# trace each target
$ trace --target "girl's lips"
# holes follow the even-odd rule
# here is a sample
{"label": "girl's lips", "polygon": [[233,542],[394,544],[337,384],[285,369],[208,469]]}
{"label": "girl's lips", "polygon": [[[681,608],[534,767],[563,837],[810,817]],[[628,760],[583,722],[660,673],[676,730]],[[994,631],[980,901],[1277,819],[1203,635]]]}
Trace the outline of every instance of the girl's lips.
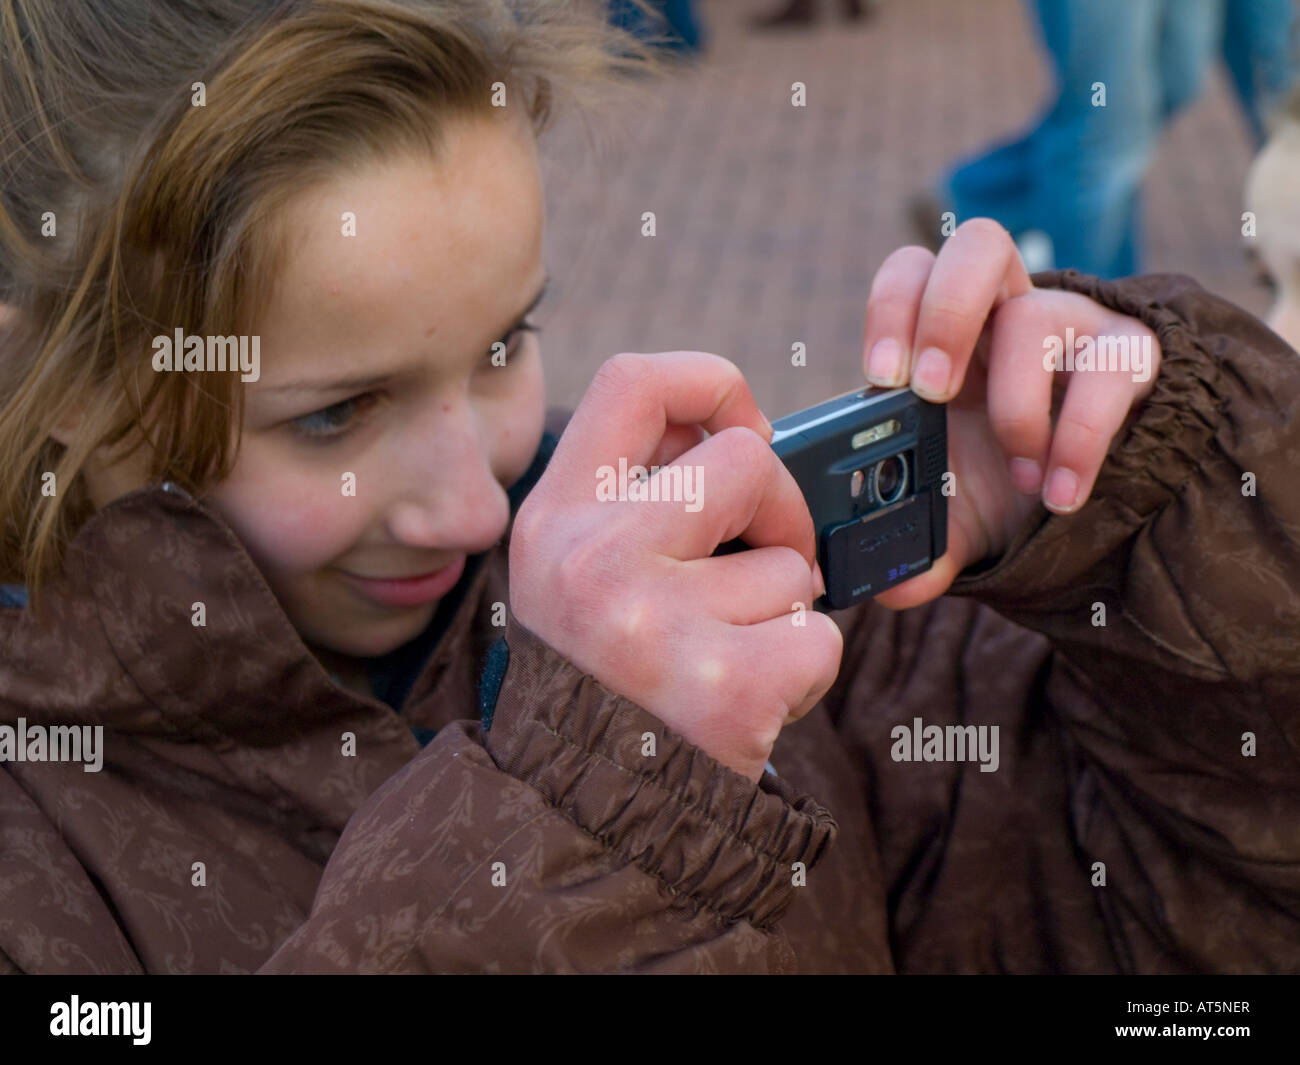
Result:
{"label": "girl's lips", "polygon": [[466,563],[466,557],[463,553],[452,563],[442,569],[429,574],[399,579],[378,579],[364,578],[342,571],[344,575],[351,584],[367,597],[384,605],[396,607],[408,607],[422,605],[440,598],[453,588],[462,574]]}

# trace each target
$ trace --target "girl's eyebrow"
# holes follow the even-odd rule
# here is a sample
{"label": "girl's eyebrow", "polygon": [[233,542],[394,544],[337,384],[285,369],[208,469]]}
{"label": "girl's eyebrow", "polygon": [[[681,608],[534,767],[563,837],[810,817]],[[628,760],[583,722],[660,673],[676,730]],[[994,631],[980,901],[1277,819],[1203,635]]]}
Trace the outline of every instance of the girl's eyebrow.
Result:
{"label": "girl's eyebrow", "polygon": [[520,326],[528,316],[534,312],[547,294],[551,279],[548,273],[544,278],[535,296],[523,312],[517,316],[515,320],[503,335],[508,335]]}
{"label": "girl's eyebrow", "polygon": [[[363,390],[374,387],[391,379],[395,374],[391,372],[377,374],[373,373],[326,380],[301,379],[267,387],[262,391],[275,393],[296,391],[303,392],[326,392]],[[502,336],[507,336],[516,330],[539,305],[547,294],[551,279],[548,274],[525,310],[518,315]]]}

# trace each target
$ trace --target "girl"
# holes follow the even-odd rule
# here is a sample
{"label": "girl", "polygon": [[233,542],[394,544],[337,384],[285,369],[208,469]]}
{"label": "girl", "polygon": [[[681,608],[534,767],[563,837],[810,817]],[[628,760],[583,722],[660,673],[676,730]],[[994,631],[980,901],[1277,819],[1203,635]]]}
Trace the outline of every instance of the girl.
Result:
{"label": "girl", "polygon": [[[869,380],[950,403],[950,551],[930,572],[832,619],[803,609],[819,591],[812,521],[738,369],[711,353],[620,354],[605,364],[559,439],[545,426],[540,358],[528,316],[546,282],[534,136],[563,85],[598,85],[639,62],[634,45],[553,4],[355,0],[207,6],[195,41],[134,5],[79,11],[36,1],[8,6],[3,27],[5,377],[0,432],[8,606],[1,608],[0,965],[18,971],[766,971],[1283,969],[1297,966],[1297,796],[1297,504],[1286,490],[1300,380],[1292,353],[1253,320],[1176,277],[1108,284],[1070,274],[1030,279],[1000,227],[970,221],[935,256],[903,248],[882,265],[868,303],[863,365]],[[597,501],[596,470],[692,462],[708,473],[706,506]],[[1153,345],[1148,376],[1045,368],[1044,341],[1067,333]],[[901,755],[891,731],[914,724],[1000,733],[999,768]],[[87,112],[123,59],[175,38],[169,61],[131,72],[107,114]],[[711,558],[716,545],[742,534],[755,550]],[[98,755],[77,759],[74,734]]]}

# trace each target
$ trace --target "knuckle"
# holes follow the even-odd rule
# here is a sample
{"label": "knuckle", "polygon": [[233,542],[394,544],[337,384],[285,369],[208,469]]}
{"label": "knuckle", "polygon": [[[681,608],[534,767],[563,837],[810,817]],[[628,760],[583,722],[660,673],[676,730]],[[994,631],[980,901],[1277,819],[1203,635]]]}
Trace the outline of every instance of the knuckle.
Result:
{"label": "knuckle", "polygon": [[911,245],[899,249],[889,255],[879,269],[873,279],[868,302],[886,307],[896,304],[910,305],[911,301],[904,298],[904,290],[910,291],[917,281],[922,281],[929,276],[936,258],[934,253],[923,247]]}
{"label": "knuckle", "polygon": [[896,322],[905,324],[911,319],[917,306],[919,293],[898,279],[891,279],[873,287],[868,303],[869,313],[875,318],[883,318],[892,323]]}
{"label": "knuckle", "polygon": [[516,514],[511,529],[511,543],[520,545],[521,549],[532,551],[540,541],[543,531],[548,525],[541,496],[534,491],[525,497]]}
{"label": "knuckle", "polygon": [[612,395],[620,395],[636,391],[643,383],[648,371],[648,363],[643,355],[625,352],[614,355],[601,364],[593,378],[591,387],[602,393]]}
{"label": "knuckle", "polygon": [[884,273],[886,267],[900,269],[916,270],[920,272],[922,267],[927,274],[936,259],[935,254],[927,248],[919,245],[907,245],[896,250],[887,257],[877,277]]}
{"label": "knuckle", "polygon": [[749,385],[741,368],[734,362],[720,355],[700,353],[714,362],[719,378],[719,387],[718,394],[722,397],[729,397],[742,396],[749,392]]}
{"label": "knuckle", "polygon": [[722,355],[711,353],[701,352],[700,355],[714,362],[721,373],[730,378],[733,383],[744,382],[744,373],[736,363]]}
{"label": "knuckle", "polygon": [[792,547],[787,545],[776,545],[773,550],[778,553],[774,556],[777,571],[781,576],[790,580],[797,586],[806,579],[810,582],[812,578],[808,563],[800,553]]}
{"label": "knuckle", "polygon": [[1010,233],[999,223],[993,219],[985,217],[976,217],[959,224],[957,232],[964,232],[972,236],[995,240],[1011,241]]}
{"label": "knuckle", "polygon": [[958,300],[946,295],[935,295],[925,298],[923,309],[927,328],[932,332],[944,336],[955,333],[968,323],[973,317],[970,307]]}
{"label": "knuckle", "polygon": [[1030,298],[1022,296],[1004,301],[993,312],[992,316],[994,328],[1000,338],[1009,334],[1040,334],[1046,336],[1054,332],[1049,315],[1043,307]]}
{"label": "knuckle", "polygon": [[605,601],[611,603],[604,628],[605,642],[629,649],[636,648],[642,654],[646,648],[662,646],[666,634],[658,601],[651,593],[640,590],[631,590],[616,597],[605,597]]}
{"label": "knuckle", "polygon": [[754,431],[744,426],[730,426],[715,434],[713,438],[723,450],[726,461],[734,468],[747,472],[764,469],[770,465],[770,460],[776,457],[769,444]]}
{"label": "knuckle", "polygon": [[1020,443],[1031,441],[1039,432],[1042,423],[1027,412],[1018,411],[995,416],[992,420],[995,433],[1004,440]]}
{"label": "knuckle", "polygon": [[785,717],[788,711],[784,705],[773,707],[770,713],[765,714],[754,730],[755,734],[755,745],[752,749],[755,760],[761,758],[766,761],[779,736],[780,732],[785,722]]}
{"label": "knuckle", "polygon": [[627,596],[605,597],[602,608],[604,612],[598,623],[591,626],[587,641],[595,659],[605,665],[621,686],[619,690],[637,701],[660,691],[667,685],[680,689],[680,670],[666,671],[662,663],[677,660],[674,633],[662,608],[650,593],[640,593]]}
{"label": "knuckle", "polygon": [[723,653],[707,651],[698,655],[691,656],[691,667],[693,686],[704,693],[707,700],[711,703],[719,705],[734,700],[737,686],[738,671],[732,662]]}
{"label": "knuckle", "polygon": [[1062,419],[1061,429],[1066,430],[1065,435],[1066,441],[1074,445],[1090,448],[1105,442],[1108,436],[1106,429],[1096,417],[1076,413]]}
{"label": "knuckle", "polygon": [[611,553],[603,536],[589,535],[574,539],[555,564],[553,590],[556,596],[584,614],[590,614],[602,599],[609,597],[611,583],[608,578]]}
{"label": "knuckle", "polygon": [[767,550],[773,551],[771,566],[772,575],[770,579],[773,589],[780,589],[786,594],[795,596],[799,600],[809,604],[813,595],[814,580],[810,566],[801,553],[789,545],[775,545]]}
{"label": "knuckle", "polygon": [[603,658],[620,663],[620,669],[626,678],[639,686],[647,684],[647,674],[642,671],[645,664],[661,658],[666,641],[662,617],[652,595],[641,592],[631,592],[616,597],[616,606],[610,606],[610,598],[604,599],[606,612],[600,624],[593,627],[593,637]]}

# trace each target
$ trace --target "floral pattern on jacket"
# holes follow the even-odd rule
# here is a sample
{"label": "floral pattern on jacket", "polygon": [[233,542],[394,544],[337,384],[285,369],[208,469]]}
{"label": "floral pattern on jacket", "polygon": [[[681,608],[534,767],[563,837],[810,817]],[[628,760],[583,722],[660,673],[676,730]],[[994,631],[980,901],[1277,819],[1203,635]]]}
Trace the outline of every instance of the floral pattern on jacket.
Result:
{"label": "floral pattern on jacket", "polygon": [[[1159,335],[1164,361],[1152,395],[1112,447],[1089,504],[1069,519],[1038,509],[999,561],[961,576],[946,598],[900,614],[867,603],[833,615],[846,637],[840,677],[814,712],[781,734],[764,778],[754,785],[683,740],[645,710],[587,677],[512,618],[495,629],[493,603],[507,603],[506,542],[477,559],[458,609],[398,710],[339,686],[308,651],[234,533],[200,501],[157,485],[116,500],[80,529],[49,597],[50,624],[38,627],[20,605],[0,603],[0,726],[103,725],[104,765],[11,761],[0,764],[0,972],[556,971],[773,972],[1267,972],[1300,970],[1300,436],[1300,358],[1253,318],[1175,275],[1106,282],[1065,271],[1036,277],[1144,320]],[[928,725],[999,725],[1001,763],[894,761],[890,730],[920,717]],[[481,686],[485,660],[504,637],[494,684]],[[196,601],[205,603],[206,626],[190,624]],[[644,733],[656,735],[655,756],[642,755]],[[423,749],[411,730],[437,730]]]}

